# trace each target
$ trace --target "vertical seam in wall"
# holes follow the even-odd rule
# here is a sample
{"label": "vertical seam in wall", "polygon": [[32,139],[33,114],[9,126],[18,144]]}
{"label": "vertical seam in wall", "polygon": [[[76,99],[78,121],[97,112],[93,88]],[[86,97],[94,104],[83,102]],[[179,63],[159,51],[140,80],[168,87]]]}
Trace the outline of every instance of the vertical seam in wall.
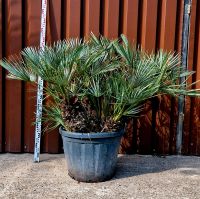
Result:
{"label": "vertical seam in wall", "polygon": [[85,0],[81,0],[81,4],[80,7],[81,5],[80,12],[80,38],[83,39],[84,39],[84,14],[85,2],[86,4]]}
{"label": "vertical seam in wall", "polygon": [[[24,124],[25,108],[24,110],[25,106],[24,108],[25,100],[25,82],[22,81],[22,85],[21,100],[21,152],[24,152],[24,132],[25,134]],[[22,23],[21,21],[22,25],[22,49],[25,48],[26,43],[25,38],[25,29],[26,23],[25,25],[26,19],[26,15],[25,11],[26,7],[26,0],[22,0]]]}
{"label": "vertical seam in wall", "polygon": [[123,27],[123,16],[124,12],[123,14],[124,4],[124,0],[120,0],[119,3],[119,15],[118,19],[119,17],[118,24],[118,36],[119,38],[122,33]]}
{"label": "vertical seam in wall", "polygon": [[[199,35],[199,31],[198,24],[200,20],[200,14],[198,12],[200,9],[198,8],[200,5],[200,1],[197,1],[196,11],[196,15],[195,30],[194,48],[195,49],[197,50],[194,50],[193,63],[193,69],[195,72],[198,66],[197,65],[197,59],[198,51],[199,49],[200,50],[199,48],[198,50],[198,44],[199,40],[200,39],[198,35]],[[195,99],[192,99],[191,108],[190,126],[189,128],[190,130],[188,146],[188,154],[191,155],[196,155],[191,152],[194,150],[191,150],[191,145],[193,134],[192,136],[193,132],[194,113],[195,107]],[[196,81],[196,74],[192,77],[192,81]],[[194,86],[193,87],[194,89]]]}
{"label": "vertical seam in wall", "polygon": [[[170,109],[171,107],[170,114],[170,127],[169,144],[169,154],[173,154],[174,153],[173,150],[173,143],[174,145],[173,141],[174,131],[174,126],[176,115],[175,117],[176,112],[175,110],[175,106],[177,106],[176,103],[176,101],[174,97],[171,97],[171,105]],[[181,19],[181,9],[178,8],[181,6],[181,2],[179,1],[177,1],[176,10],[176,15],[175,30],[175,34],[174,45],[173,47],[174,51],[177,51],[178,47],[178,43],[179,31],[182,31],[180,30],[179,29],[179,25],[178,21],[179,21],[181,22],[180,17]],[[175,134],[176,136],[176,132],[175,130]],[[182,33],[181,36],[182,38]],[[176,140],[176,137],[175,138]]]}
{"label": "vertical seam in wall", "polygon": [[157,17],[157,21],[156,34],[156,45],[155,52],[157,53],[159,49],[160,43],[160,39],[161,25],[161,20],[162,10],[161,12],[162,5],[162,1],[158,1]]}
{"label": "vertical seam in wall", "polygon": [[[158,108],[158,102],[159,104],[157,97],[156,97],[151,100],[152,114],[152,120],[151,137],[151,149],[152,154],[156,154],[157,153],[156,142],[156,116]],[[160,1],[158,1],[157,10],[157,16],[156,29],[156,33],[155,50],[155,54],[158,51],[159,47],[160,36],[161,20],[161,14],[162,2]]]}
{"label": "vertical seam in wall", "polygon": [[143,4],[143,0],[141,0],[139,1],[138,10],[138,17],[137,32],[137,45],[136,43],[137,47],[141,48],[141,39],[142,25],[142,18]]}
{"label": "vertical seam in wall", "polygon": [[100,19],[99,24],[99,29],[100,35],[103,35],[104,27],[103,28],[104,20],[104,2],[105,4],[104,0],[100,0],[100,16],[99,21]]}
{"label": "vertical seam in wall", "polygon": [[[5,152],[5,79],[6,73],[4,68],[2,68],[2,152]],[[2,7],[1,13],[2,11],[2,57],[5,57],[6,53],[5,54],[6,50],[6,37],[5,32],[6,28],[5,17],[6,12],[4,11],[6,10],[5,1],[2,1],[2,5],[1,9]]]}
{"label": "vertical seam in wall", "polygon": [[65,22],[66,20],[66,16],[65,18],[66,14],[66,0],[61,0],[61,40],[64,40],[65,39],[65,35],[66,31],[65,28],[67,27],[63,26],[67,23]]}

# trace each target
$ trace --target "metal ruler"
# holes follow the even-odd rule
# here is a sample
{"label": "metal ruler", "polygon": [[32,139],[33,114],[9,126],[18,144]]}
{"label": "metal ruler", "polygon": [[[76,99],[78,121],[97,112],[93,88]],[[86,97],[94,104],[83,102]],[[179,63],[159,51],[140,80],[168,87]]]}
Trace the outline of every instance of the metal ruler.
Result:
{"label": "metal ruler", "polygon": [[[43,81],[40,76],[39,78],[38,76],[38,82],[37,97],[37,101],[36,118],[35,136],[34,157],[34,162],[39,162],[40,149],[41,135],[41,123],[42,111],[43,93]],[[41,18],[41,22],[40,39],[40,49],[43,49],[45,45],[46,29],[46,23],[47,5],[47,0],[42,0],[42,5]]]}

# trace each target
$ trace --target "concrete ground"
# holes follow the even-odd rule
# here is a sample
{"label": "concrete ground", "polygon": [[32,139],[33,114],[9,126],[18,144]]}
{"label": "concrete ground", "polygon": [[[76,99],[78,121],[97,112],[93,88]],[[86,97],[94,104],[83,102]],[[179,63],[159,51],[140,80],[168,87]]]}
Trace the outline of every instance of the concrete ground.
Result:
{"label": "concrete ground", "polygon": [[18,198],[22,199],[37,198],[52,199],[50,198],[61,199],[112,199],[134,199],[132,198],[143,199],[153,198],[158,199],[200,199],[200,157],[169,156],[165,158],[150,156],[131,155],[119,156],[117,172],[114,178],[107,182],[95,183],[79,183],[73,180],[67,175],[66,164],[63,154],[56,155],[42,154],[40,163],[33,163],[33,154],[0,154],[0,198],[3,199]]}

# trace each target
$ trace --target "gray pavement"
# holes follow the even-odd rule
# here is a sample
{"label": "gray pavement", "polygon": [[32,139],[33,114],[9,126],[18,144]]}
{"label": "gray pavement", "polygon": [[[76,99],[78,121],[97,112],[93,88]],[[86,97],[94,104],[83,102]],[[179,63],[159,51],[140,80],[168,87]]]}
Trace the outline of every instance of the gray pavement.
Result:
{"label": "gray pavement", "polygon": [[130,155],[119,156],[116,175],[110,181],[98,183],[79,183],[70,178],[67,174],[66,163],[63,154],[52,155],[48,154],[41,154],[41,163],[33,163],[33,154],[0,154],[0,198],[3,199],[27,199],[31,198],[38,199],[42,198],[53,199],[123,199],[146,199],[150,198],[154,199],[200,199],[200,157],[188,156],[168,156],[164,158],[152,156]]}

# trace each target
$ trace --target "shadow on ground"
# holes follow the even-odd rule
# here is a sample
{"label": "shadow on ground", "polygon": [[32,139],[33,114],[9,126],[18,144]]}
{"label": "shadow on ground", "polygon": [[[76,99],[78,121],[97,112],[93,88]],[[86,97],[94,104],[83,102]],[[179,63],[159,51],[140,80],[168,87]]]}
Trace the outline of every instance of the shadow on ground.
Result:
{"label": "shadow on ground", "polygon": [[114,180],[124,178],[141,175],[150,173],[154,173],[165,172],[163,171],[178,169],[179,172],[183,174],[192,176],[193,175],[199,175],[200,177],[200,157],[184,156],[168,156],[164,157],[152,156],[128,155],[124,155],[126,156],[120,156],[118,159],[116,174],[111,180]]}
{"label": "shadow on ground", "polygon": [[64,154],[58,154],[58,156],[55,155],[54,157],[54,154],[50,154],[53,156],[49,156],[48,154],[42,154],[42,158],[40,158],[40,162],[50,162],[54,160],[59,160],[63,158],[64,158]]}

